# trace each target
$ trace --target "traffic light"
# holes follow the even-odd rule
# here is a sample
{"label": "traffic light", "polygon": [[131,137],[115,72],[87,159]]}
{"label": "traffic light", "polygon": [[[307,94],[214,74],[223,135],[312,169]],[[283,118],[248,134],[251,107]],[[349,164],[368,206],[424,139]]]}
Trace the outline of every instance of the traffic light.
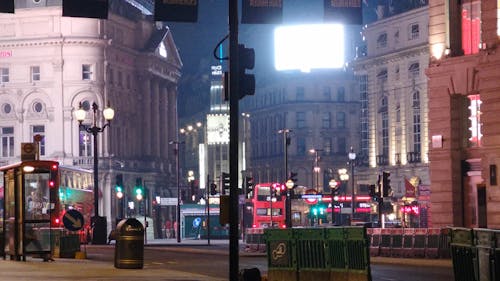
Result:
{"label": "traffic light", "polygon": [[122,174],[118,174],[117,176],[116,174],[116,180],[115,187],[116,197],[120,199],[123,198],[123,176]]}
{"label": "traffic light", "polygon": [[141,177],[137,177],[139,178],[136,178],[136,183],[134,187],[134,192],[137,200],[142,200],[144,195],[142,182],[142,178]]}
{"label": "traffic light", "polygon": [[215,183],[211,183],[210,186],[210,195],[216,195],[217,193],[217,185]]}
{"label": "traffic light", "polygon": [[255,95],[255,76],[252,74],[247,74],[245,69],[253,69],[255,64],[255,52],[253,48],[247,48],[242,44],[238,45],[239,58],[238,62],[239,62],[238,76],[239,82],[239,88],[240,92],[239,97],[240,99],[247,95]]}
{"label": "traffic light", "polygon": [[382,193],[383,197],[389,197],[390,192],[391,194],[390,177],[390,173],[388,172],[383,172],[382,187]]}
{"label": "traffic light", "polygon": [[251,194],[253,190],[253,178],[251,177],[245,177],[245,184],[246,190],[246,194]]}
{"label": "traffic light", "polygon": [[290,172],[289,179],[292,180],[295,184],[297,181],[297,173],[293,172]]}
{"label": "traffic light", "polygon": [[222,194],[226,194],[226,190],[229,190],[230,188],[230,175],[231,174],[222,172]]}

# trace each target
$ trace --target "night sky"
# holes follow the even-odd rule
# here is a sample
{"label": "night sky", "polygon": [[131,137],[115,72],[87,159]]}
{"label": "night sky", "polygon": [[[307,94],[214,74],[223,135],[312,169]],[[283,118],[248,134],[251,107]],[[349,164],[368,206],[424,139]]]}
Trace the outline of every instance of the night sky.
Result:
{"label": "night sky", "polygon": [[[182,76],[179,88],[179,116],[184,117],[200,111],[207,110],[209,105],[210,66],[219,64],[218,60],[214,58],[213,51],[217,44],[228,32],[228,0],[223,0],[199,0],[198,19],[197,23],[190,23],[172,22],[167,24],[170,28],[183,63]],[[277,25],[267,24],[239,24],[239,43],[244,43],[248,47],[255,49],[256,59],[254,73],[258,84],[264,84],[271,80],[275,73],[274,64],[273,30]],[[323,0],[283,0],[283,24],[323,23]],[[385,15],[392,15],[427,4],[428,0],[363,0],[363,18],[365,24],[377,20],[377,6],[382,6],[378,10],[383,10]],[[350,26],[345,31],[355,37],[359,35],[360,26]],[[222,46],[227,52],[228,46],[227,39]],[[238,7],[241,8],[241,1]],[[356,40],[360,38],[352,38]]]}

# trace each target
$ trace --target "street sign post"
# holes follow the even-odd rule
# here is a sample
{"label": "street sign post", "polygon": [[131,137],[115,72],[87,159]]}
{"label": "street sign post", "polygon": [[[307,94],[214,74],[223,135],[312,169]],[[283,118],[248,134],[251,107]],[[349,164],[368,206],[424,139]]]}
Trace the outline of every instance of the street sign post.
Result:
{"label": "street sign post", "polygon": [[72,209],[73,210],[68,210],[63,217],[63,223],[66,228],[71,231],[76,231],[80,230],[83,226],[84,224],[84,220],[83,216],[79,211]]}

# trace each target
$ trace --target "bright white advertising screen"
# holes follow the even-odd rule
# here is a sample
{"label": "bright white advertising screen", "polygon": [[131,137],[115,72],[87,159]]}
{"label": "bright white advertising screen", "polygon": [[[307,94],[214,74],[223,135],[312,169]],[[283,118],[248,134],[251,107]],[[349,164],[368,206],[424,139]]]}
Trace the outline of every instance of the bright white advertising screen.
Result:
{"label": "bright white advertising screen", "polygon": [[207,116],[207,144],[211,145],[212,144],[225,144],[229,143],[229,115],[225,114],[212,114]]}
{"label": "bright white advertising screen", "polygon": [[277,71],[288,70],[300,70],[308,73],[312,69],[339,68],[344,67],[344,27],[339,24],[312,24],[308,25],[304,25],[282,26],[275,29],[274,36],[275,58],[275,67]]}

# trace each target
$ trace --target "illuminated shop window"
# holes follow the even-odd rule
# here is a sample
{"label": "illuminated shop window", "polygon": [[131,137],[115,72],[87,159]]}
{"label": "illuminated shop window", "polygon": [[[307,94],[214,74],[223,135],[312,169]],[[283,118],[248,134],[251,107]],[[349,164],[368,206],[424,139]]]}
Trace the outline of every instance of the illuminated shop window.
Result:
{"label": "illuminated shop window", "polygon": [[469,140],[471,146],[476,147],[480,146],[482,137],[481,129],[482,125],[481,120],[481,106],[482,102],[480,99],[480,95],[469,95],[468,97],[470,101],[470,105],[468,108],[470,112],[469,121],[470,119],[470,126],[469,128],[470,132],[470,136]]}

